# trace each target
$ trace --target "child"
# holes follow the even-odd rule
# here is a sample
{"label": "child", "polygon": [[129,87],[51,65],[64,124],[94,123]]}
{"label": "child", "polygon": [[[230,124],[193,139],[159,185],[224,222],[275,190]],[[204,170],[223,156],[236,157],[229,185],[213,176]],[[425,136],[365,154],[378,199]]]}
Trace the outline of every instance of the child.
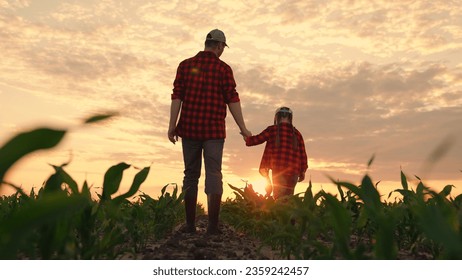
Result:
{"label": "child", "polygon": [[[301,134],[292,124],[293,114],[291,109],[287,107],[281,107],[276,110],[274,120],[274,125],[267,127],[264,131],[257,135],[244,138],[247,146],[252,146],[266,143],[260,166],[259,171],[262,176],[266,177],[269,183],[266,190],[268,197],[273,192],[274,199],[278,199],[284,196],[293,195],[295,186],[299,182],[303,181],[305,177],[305,173],[308,167],[308,161],[303,138]],[[269,170],[272,170],[272,188],[269,176]]]}

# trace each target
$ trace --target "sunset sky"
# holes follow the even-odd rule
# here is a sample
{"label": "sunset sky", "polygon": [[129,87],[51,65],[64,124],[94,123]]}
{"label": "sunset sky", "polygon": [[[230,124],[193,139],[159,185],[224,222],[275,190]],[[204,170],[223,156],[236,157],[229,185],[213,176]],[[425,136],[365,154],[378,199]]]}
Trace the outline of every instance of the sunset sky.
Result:
{"label": "sunset sky", "polygon": [[[151,166],[151,173],[140,189],[156,198],[161,187],[169,183],[182,184],[183,168],[181,144],[172,145],[167,138],[170,98],[178,62],[203,50],[205,35],[217,27],[225,32],[229,46],[221,57],[233,69],[247,127],[255,135],[271,124],[277,106],[288,106],[294,110],[294,124],[304,136],[309,162],[306,181],[298,184],[297,190],[304,191],[310,178],[317,189],[332,187],[327,176],[357,184],[367,171],[374,181],[380,181],[379,190],[384,195],[399,187],[400,167],[413,181],[418,176],[435,189],[454,183],[459,194],[462,188],[462,7],[459,1],[444,0],[428,1],[387,0],[287,1],[202,1],[90,0],[58,1],[0,0],[0,146],[18,132],[41,126],[72,129],[65,141],[52,151],[36,153],[19,162],[5,180],[26,188],[39,187],[53,171],[49,164],[57,165],[72,160],[66,170],[82,185],[85,178],[95,189],[101,186],[104,172],[111,166],[123,161],[133,166],[124,174],[124,184],[130,183],[138,168]],[[260,176],[257,171],[264,146],[246,147],[232,118],[228,112],[223,169],[226,195],[232,196],[227,183],[242,187],[245,179],[258,186]],[[82,120],[91,114],[117,110],[121,114],[107,122],[81,127]],[[373,154],[376,158],[368,171],[367,164]],[[433,156],[435,148],[444,151]],[[10,191],[5,185],[0,192]]]}

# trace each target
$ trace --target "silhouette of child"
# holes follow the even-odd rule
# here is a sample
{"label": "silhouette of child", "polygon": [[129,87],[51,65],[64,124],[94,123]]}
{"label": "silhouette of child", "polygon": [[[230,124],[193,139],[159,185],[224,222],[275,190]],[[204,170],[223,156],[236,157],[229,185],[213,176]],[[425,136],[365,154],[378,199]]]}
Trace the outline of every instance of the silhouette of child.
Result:
{"label": "silhouette of child", "polygon": [[[266,143],[259,170],[260,174],[266,178],[268,182],[266,190],[267,197],[273,192],[274,199],[278,199],[284,196],[293,195],[296,184],[304,180],[306,171],[308,167],[308,161],[303,138],[300,132],[292,125],[293,113],[291,109],[287,107],[281,107],[276,110],[274,120],[274,124],[268,127],[258,135],[244,137],[247,146],[253,146]],[[271,169],[271,180],[269,173]]]}

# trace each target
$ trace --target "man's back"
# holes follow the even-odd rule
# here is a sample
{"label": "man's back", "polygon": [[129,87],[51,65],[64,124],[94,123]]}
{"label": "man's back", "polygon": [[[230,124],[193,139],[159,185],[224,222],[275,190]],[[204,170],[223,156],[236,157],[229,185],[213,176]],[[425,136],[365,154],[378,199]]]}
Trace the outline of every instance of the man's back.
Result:
{"label": "man's back", "polygon": [[[205,48],[195,56],[181,62],[178,68],[171,97],[170,119],[168,133],[169,140],[174,143],[178,140],[178,136],[182,137],[183,158],[185,167],[184,172],[183,187],[186,222],[183,231],[189,233],[196,233],[195,221],[199,178],[201,174],[202,156],[204,160],[205,170],[205,192],[207,196],[207,201],[209,222],[207,230],[207,234],[220,234],[221,232],[218,226],[221,199],[223,191],[222,172],[222,162],[225,133],[226,104],[240,129],[243,136],[251,136],[251,132],[247,130],[242,114],[239,96],[235,89],[236,85],[231,68],[219,59],[227,45],[225,34],[221,30],[215,29],[206,34]],[[181,110],[181,114],[177,125],[177,120]]]}
{"label": "man's back", "polygon": [[185,60],[180,63],[174,83],[174,87],[172,99],[179,99],[183,101],[180,118],[177,128],[178,135],[185,138],[202,140],[211,139],[224,139],[226,136],[225,121],[226,115],[226,104],[239,101],[238,94],[235,89],[236,86],[232,70],[227,64],[219,59],[213,52],[201,51],[195,56]]}

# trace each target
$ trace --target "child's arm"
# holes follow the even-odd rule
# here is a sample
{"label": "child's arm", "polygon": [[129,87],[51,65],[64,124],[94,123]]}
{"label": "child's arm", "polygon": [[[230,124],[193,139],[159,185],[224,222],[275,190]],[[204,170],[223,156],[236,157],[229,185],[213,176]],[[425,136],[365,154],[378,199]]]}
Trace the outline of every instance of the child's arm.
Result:
{"label": "child's arm", "polygon": [[270,134],[271,136],[270,129],[272,127],[269,127],[267,128],[259,134],[251,136],[244,138],[245,142],[246,142],[246,146],[253,146],[261,144],[269,139]]}

